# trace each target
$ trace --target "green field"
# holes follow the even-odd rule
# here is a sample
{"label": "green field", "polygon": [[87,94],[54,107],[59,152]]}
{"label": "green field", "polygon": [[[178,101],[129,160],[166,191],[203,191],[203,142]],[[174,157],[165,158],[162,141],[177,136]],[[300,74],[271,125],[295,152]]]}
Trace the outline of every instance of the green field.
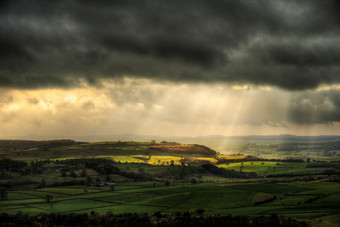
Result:
{"label": "green field", "polygon": [[[326,193],[320,199],[315,199],[319,195],[313,194],[314,190],[319,190],[321,186],[316,183],[296,184],[298,183],[280,184],[225,184],[222,186],[219,184],[209,184],[187,185],[180,183],[172,183],[168,186],[164,186],[164,182],[133,182],[129,183],[121,183],[117,184],[114,191],[109,191],[109,187],[87,187],[87,192],[84,191],[85,186],[75,186],[14,191],[9,192],[8,200],[0,202],[0,212],[15,213],[19,211],[31,214],[38,214],[41,212],[75,212],[79,213],[95,211],[104,214],[109,211],[116,213],[133,212],[147,212],[151,214],[157,211],[165,213],[192,211],[198,208],[205,208],[205,214],[215,214],[226,215],[231,214],[254,215],[268,215],[272,213],[278,213],[282,215],[294,217],[315,217],[326,213],[331,214],[338,213],[340,208],[339,197],[339,184],[335,183],[328,183],[327,188],[333,190]],[[263,194],[267,195],[277,196],[274,201],[266,202]],[[53,196],[52,202],[47,203],[45,197],[48,194]],[[253,205],[255,197],[260,203],[262,197],[264,203],[259,205]],[[310,199],[316,200],[309,202]],[[260,197],[258,193],[262,193]]]}
{"label": "green field", "polygon": [[[146,212],[152,214],[159,211],[165,214],[180,212],[194,212],[200,208],[204,209],[204,215],[234,215],[269,216],[274,213],[285,217],[308,218],[319,218],[323,216],[339,214],[340,206],[340,190],[338,164],[316,160],[277,160],[249,161],[255,157],[242,154],[224,155],[210,152],[209,148],[204,148],[200,154],[187,150],[156,150],[151,147],[156,144],[159,148],[165,145],[154,143],[126,142],[99,142],[97,143],[77,143],[62,146],[17,148],[9,151],[0,150],[1,158],[11,158],[14,169],[8,168],[6,159],[2,159],[2,170],[0,180],[0,189],[5,191],[6,196],[0,200],[0,212],[15,214],[19,211],[33,215],[44,212],[69,213],[89,213],[93,211],[104,214],[110,211],[116,214],[133,212],[140,213]],[[273,146],[263,145],[234,145],[239,148],[248,149],[259,146],[268,150],[272,148],[279,149],[281,145]],[[317,145],[293,145],[288,145],[303,150]],[[23,168],[17,168],[14,160],[19,160]],[[284,155],[290,151],[283,150],[279,155]],[[311,163],[324,165],[310,167]],[[173,143],[170,147],[177,147]]]}
{"label": "green field", "polygon": [[216,166],[231,170],[240,171],[251,172],[255,172],[262,175],[271,174],[296,174],[317,173],[333,168],[306,168],[306,163],[292,162],[280,162],[260,161],[255,161],[251,162],[241,162],[225,164],[220,164]]}

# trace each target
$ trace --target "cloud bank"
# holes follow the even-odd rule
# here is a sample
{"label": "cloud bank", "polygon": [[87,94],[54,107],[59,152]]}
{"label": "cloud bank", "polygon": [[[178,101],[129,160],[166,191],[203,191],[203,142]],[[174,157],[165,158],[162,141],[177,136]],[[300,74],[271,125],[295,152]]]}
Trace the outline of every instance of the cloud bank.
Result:
{"label": "cloud bank", "polygon": [[[183,83],[189,82],[268,85],[288,90],[300,90],[313,89],[323,85],[339,84],[340,80],[340,1],[301,0],[274,1],[260,0],[224,0],[206,1],[200,0],[172,1],[154,0],[98,1],[76,0],[44,1],[38,0],[26,1],[0,1],[0,87],[5,88],[27,89],[80,87],[85,84],[99,87],[106,79],[119,79],[125,76]],[[337,117],[329,115],[325,120]],[[292,113],[292,119],[296,119]]]}

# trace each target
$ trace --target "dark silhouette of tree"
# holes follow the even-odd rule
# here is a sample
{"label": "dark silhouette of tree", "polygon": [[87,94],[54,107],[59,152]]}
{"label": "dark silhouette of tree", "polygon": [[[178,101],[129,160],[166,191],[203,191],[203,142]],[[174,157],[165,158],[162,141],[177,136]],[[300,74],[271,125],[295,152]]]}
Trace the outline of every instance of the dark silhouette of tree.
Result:
{"label": "dark silhouette of tree", "polygon": [[89,187],[93,182],[92,177],[91,176],[87,176],[87,183],[86,183]]}
{"label": "dark silhouette of tree", "polygon": [[42,179],[40,185],[38,186],[42,187],[46,187],[46,180],[44,179]]}
{"label": "dark silhouette of tree", "polygon": [[48,194],[46,195],[45,196],[46,202],[49,203],[52,201],[53,197],[52,195]]}
{"label": "dark silhouette of tree", "polygon": [[70,174],[71,177],[76,178],[77,176],[74,170],[72,170]]}
{"label": "dark silhouette of tree", "polygon": [[86,170],[82,170],[81,175],[82,177],[86,177],[87,175]]}
{"label": "dark silhouette of tree", "polygon": [[105,181],[111,181],[112,177],[109,175],[107,175],[105,179]]}
{"label": "dark silhouette of tree", "polygon": [[0,191],[0,197],[2,201],[9,199],[8,198],[8,194],[5,188],[1,188]]}
{"label": "dark silhouette of tree", "polygon": [[194,178],[193,177],[190,181],[191,184],[196,184],[197,182],[198,181]]}
{"label": "dark silhouette of tree", "polygon": [[115,187],[116,186],[111,184],[110,187],[110,191],[114,191]]}
{"label": "dark silhouette of tree", "polygon": [[197,213],[201,216],[205,211],[203,208],[197,208],[195,211],[195,213]]}

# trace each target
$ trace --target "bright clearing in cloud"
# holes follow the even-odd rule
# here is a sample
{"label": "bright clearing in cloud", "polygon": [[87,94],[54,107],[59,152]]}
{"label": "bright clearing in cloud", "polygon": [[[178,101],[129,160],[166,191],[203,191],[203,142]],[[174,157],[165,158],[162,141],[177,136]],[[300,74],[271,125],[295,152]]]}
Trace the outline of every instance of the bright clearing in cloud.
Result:
{"label": "bright clearing in cloud", "polygon": [[112,81],[105,83],[100,87],[87,87],[72,89],[7,90],[2,93],[0,118],[2,135],[28,135],[32,134],[45,135],[62,135],[66,136],[79,135],[115,134],[132,133],[158,135],[189,135],[193,136],[217,134],[231,135],[295,133],[300,135],[335,134],[339,129],[339,125],[334,123],[338,121],[335,115],[339,112],[340,102],[334,97],[339,97],[337,93],[324,94],[324,91],[314,92],[311,99],[309,92],[301,92],[293,94],[287,91],[256,88],[234,88],[227,86],[216,85],[164,83],[154,82],[147,79],[125,79],[118,81]]}
{"label": "bright clearing in cloud", "polygon": [[80,135],[132,133],[162,135],[200,135],[217,134],[230,135],[291,133],[300,135],[339,134],[340,110],[339,90],[340,76],[340,23],[339,0],[324,1],[314,0],[253,0],[227,0],[205,1],[201,0],[171,1],[136,0],[116,1],[87,1],[83,0],[65,1],[0,1],[0,136],[36,134],[41,135]]}

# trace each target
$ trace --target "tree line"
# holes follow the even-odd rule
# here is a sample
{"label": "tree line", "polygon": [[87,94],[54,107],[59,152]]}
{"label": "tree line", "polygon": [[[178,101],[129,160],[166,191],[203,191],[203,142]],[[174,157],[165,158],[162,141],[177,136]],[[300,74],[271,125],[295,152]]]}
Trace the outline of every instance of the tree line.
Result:
{"label": "tree line", "polygon": [[189,212],[181,213],[177,213],[172,215],[162,214],[158,211],[152,215],[145,213],[136,213],[114,214],[108,211],[106,215],[102,215],[94,211],[89,214],[85,213],[70,213],[66,214],[54,213],[43,213],[33,216],[19,212],[15,214],[0,213],[0,226],[85,226],[114,226],[125,227],[136,226],[145,227],[158,226],[162,227],[171,226],[179,226],[192,227],[209,226],[213,227],[222,226],[269,227],[304,227],[308,224],[291,218],[282,218],[274,214],[269,217],[260,216],[258,217],[236,216],[229,215],[225,216],[214,215],[208,216],[203,216]]}

